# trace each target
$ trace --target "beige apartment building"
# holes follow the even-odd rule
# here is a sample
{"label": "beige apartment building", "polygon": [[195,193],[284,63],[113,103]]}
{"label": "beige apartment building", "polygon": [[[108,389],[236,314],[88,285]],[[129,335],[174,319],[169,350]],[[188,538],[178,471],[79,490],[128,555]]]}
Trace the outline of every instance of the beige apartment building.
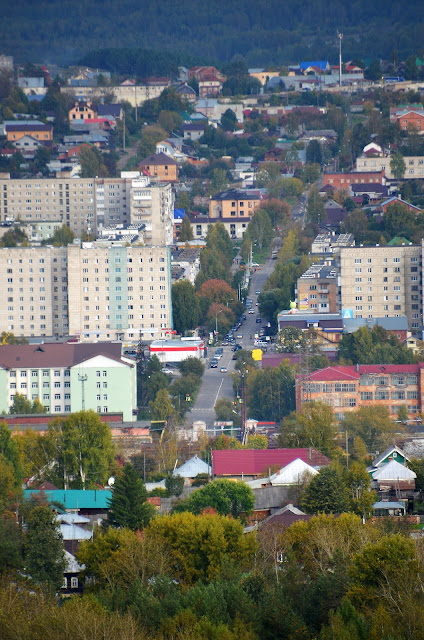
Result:
{"label": "beige apartment building", "polygon": [[[356,172],[362,172],[379,171],[384,170],[386,178],[394,179],[394,176],[390,166],[391,157],[387,155],[382,157],[358,157],[356,163]],[[404,160],[406,168],[404,179],[424,179],[424,156],[404,156]]]}
{"label": "beige apartment building", "polygon": [[423,324],[422,269],[424,241],[421,245],[348,247],[340,249],[338,269],[338,283],[340,290],[340,305],[342,313],[347,317],[392,317],[407,316],[409,330],[416,331],[421,330]]}
{"label": "beige apartment building", "polygon": [[106,247],[99,247],[94,243],[83,243],[82,247],[72,245],[68,249],[69,291],[70,306],[69,313],[69,334],[78,336],[83,340],[138,340],[140,333],[146,340],[166,337],[166,330],[172,328],[171,277],[171,260],[170,249],[165,247],[114,246]]}
{"label": "beige apartment building", "polygon": [[9,331],[20,337],[43,337],[76,335],[82,340],[137,340],[141,334],[146,340],[166,337],[166,329],[172,328],[171,277],[171,262],[170,249],[165,247],[129,246],[124,243],[106,246],[94,242],[60,248],[48,247],[20,247],[0,249],[0,276],[5,284],[5,293],[0,302],[0,331]]}
{"label": "beige apartment building", "polygon": [[17,336],[41,336],[68,335],[68,282],[67,249],[50,247],[36,248],[26,247],[0,248],[0,278],[4,285],[4,292],[0,302],[0,331],[11,331]]}
{"label": "beige apartment building", "polygon": [[127,225],[142,222],[146,225],[146,242],[153,244],[171,244],[173,231],[173,207],[174,203],[171,185],[167,183],[151,183],[148,177],[140,176],[140,172],[123,172],[120,178],[41,178],[11,179],[9,174],[0,174],[0,223],[17,219],[27,223],[43,223],[67,224],[79,238],[85,233],[96,235],[100,228],[121,224]]}

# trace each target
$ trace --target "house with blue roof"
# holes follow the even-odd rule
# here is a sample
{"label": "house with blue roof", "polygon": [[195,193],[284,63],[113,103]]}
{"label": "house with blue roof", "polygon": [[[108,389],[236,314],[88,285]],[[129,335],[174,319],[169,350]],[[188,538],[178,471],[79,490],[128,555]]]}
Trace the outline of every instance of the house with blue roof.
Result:
{"label": "house with blue roof", "polygon": [[73,513],[88,516],[86,517],[94,516],[98,518],[105,518],[108,511],[112,495],[111,490],[103,489],[99,490],[95,489],[91,490],[71,490],[58,489],[45,491],[35,490],[24,490],[24,499],[28,501],[32,497],[39,497],[44,496],[48,500],[49,504],[58,504],[62,505],[67,513]]}

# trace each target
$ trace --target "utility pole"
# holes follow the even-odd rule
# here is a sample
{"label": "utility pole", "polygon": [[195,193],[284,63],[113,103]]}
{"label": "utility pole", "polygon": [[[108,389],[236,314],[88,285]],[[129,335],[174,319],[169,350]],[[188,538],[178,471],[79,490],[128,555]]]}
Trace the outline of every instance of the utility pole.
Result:
{"label": "utility pole", "polygon": [[136,81],[134,86],[135,94],[135,122],[137,123],[138,116],[137,103],[137,88]]}
{"label": "utility pole", "polygon": [[343,33],[339,32],[338,31],[339,47],[339,85],[341,88],[342,84],[342,45]]}
{"label": "utility pole", "polygon": [[246,439],[246,401],[245,378],[245,371],[242,371],[241,378],[241,441],[244,446]]}
{"label": "utility pole", "polygon": [[78,379],[81,383],[82,391],[82,409],[84,412],[85,408],[85,390],[84,386],[86,381],[87,381],[87,374],[78,374]]}
{"label": "utility pole", "polygon": [[123,116],[123,149],[125,152],[126,147],[125,134],[125,111],[124,109]]}

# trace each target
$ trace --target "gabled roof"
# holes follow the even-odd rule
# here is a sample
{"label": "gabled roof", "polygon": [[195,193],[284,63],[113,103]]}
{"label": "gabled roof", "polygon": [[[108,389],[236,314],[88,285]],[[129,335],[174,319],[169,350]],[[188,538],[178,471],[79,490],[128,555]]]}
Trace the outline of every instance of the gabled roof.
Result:
{"label": "gabled roof", "polygon": [[297,458],[299,458],[314,467],[326,466],[330,463],[330,459],[318,451],[312,448],[298,448],[294,449],[284,449],[262,450],[251,449],[235,450],[212,450],[212,464],[214,476],[226,476],[259,475],[267,472],[269,468],[276,465],[280,468],[284,467]]}
{"label": "gabled roof", "polygon": [[299,66],[301,70],[304,70],[310,67],[315,67],[321,69],[319,70],[323,70],[327,69],[328,65],[328,61],[303,61],[305,62],[301,62]]}
{"label": "gabled roof", "polygon": [[86,540],[90,540],[94,534],[90,531],[88,531],[74,524],[60,524],[59,527],[64,541],[75,540],[79,541]]}
{"label": "gabled roof", "polygon": [[386,464],[382,465],[375,471],[371,473],[373,479],[381,481],[386,480],[412,480],[417,477],[415,473],[406,467],[395,460],[392,460]]}
{"label": "gabled roof", "polygon": [[353,382],[359,379],[359,373],[354,366],[344,366],[336,365],[312,372],[309,376],[310,380],[314,382],[323,381],[342,381]]}
{"label": "gabled roof", "polygon": [[302,479],[305,473],[312,475],[316,475],[318,472],[316,469],[299,458],[297,458],[271,477],[271,485],[273,486],[298,484]]}
{"label": "gabled roof", "polygon": [[374,459],[373,464],[374,467],[379,467],[384,460],[394,452],[399,453],[402,457],[408,461],[410,461],[410,460],[402,450],[395,445],[389,447],[382,453],[376,458]]}
{"label": "gabled roof", "polygon": [[85,564],[80,565],[76,559],[74,555],[65,550],[64,549],[65,563],[65,567],[64,574],[71,573],[79,573],[85,569]]}
{"label": "gabled roof", "polygon": [[211,475],[211,467],[196,455],[184,463],[181,467],[177,468],[173,473],[174,476],[178,476],[186,478],[193,478],[200,474],[206,473]]}

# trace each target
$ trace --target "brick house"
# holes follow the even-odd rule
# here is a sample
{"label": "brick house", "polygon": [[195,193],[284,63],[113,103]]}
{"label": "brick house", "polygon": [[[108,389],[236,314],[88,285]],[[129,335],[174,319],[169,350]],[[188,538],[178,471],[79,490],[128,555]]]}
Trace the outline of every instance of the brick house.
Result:
{"label": "brick house", "polygon": [[399,407],[406,406],[410,420],[415,420],[423,408],[424,380],[424,363],[406,365],[367,365],[345,366],[336,365],[312,372],[309,376],[297,375],[296,380],[296,410],[300,410],[303,403],[307,401],[323,401],[333,407],[337,418],[342,420],[345,412],[354,411],[362,407],[379,405],[387,407],[392,418],[396,419]]}
{"label": "brick house", "polygon": [[329,185],[336,189],[349,189],[350,185],[354,184],[377,183],[384,185],[385,183],[385,173],[383,169],[379,171],[362,172],[340,173],[324,173],[324,186]]}
{"label": "brick house", "polygon": [[147,157],[138,164],[138,168],[147,172],[150,178],[165,182],[178,182],[178,166],[176,161],[164,153],[154,153]]}

